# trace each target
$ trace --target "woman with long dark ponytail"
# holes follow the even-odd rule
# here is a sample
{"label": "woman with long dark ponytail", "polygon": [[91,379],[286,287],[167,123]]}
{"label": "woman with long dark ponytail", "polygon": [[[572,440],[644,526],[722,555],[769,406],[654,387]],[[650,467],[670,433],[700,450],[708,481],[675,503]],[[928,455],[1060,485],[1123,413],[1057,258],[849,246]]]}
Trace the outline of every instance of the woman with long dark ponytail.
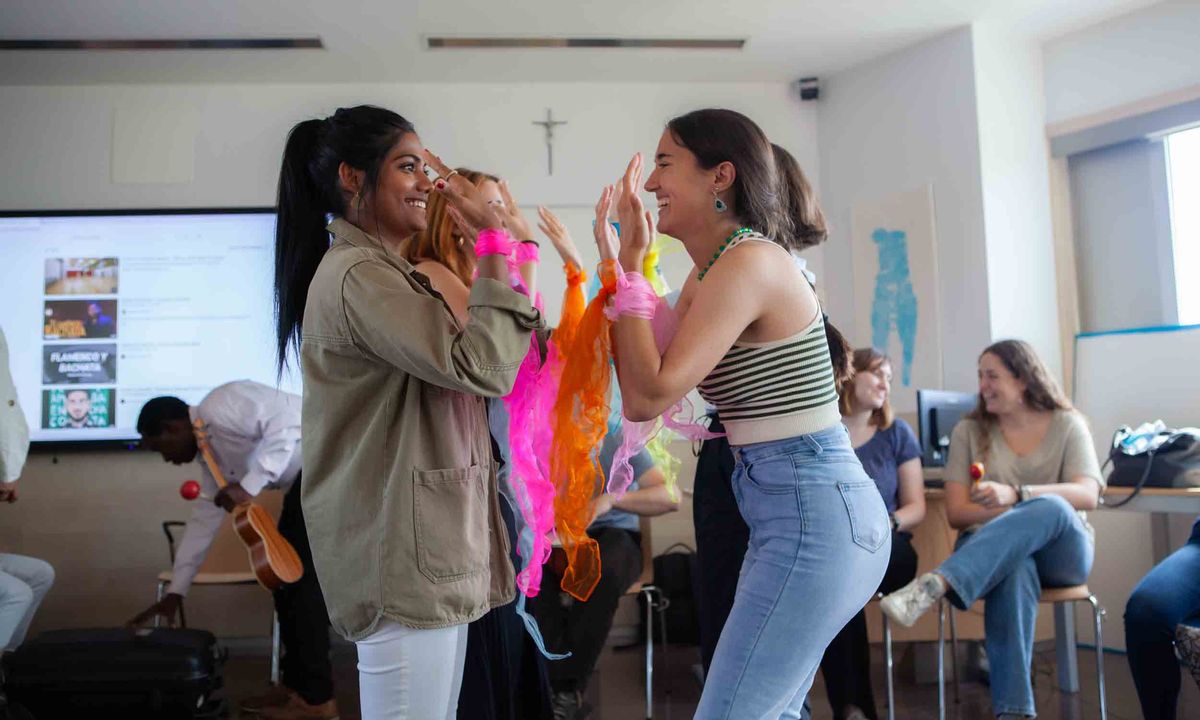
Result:
{"label": "woman with long dark ponytail", "polygon": [[[853,452],[839,412],[836,380],[849,369],[833,356],[846,350],[838,334],[828,332],[816,294],[789,253],[823,236],[814,200],[780,175],[769,140],[749,118],[728,110],[699,110],[671,120],[662,135],[645,189],[657,196],[659,231],[680,239],[696,264],[676,306],[679,329],[661,353],[645,309],[647,292],[632,271],[617,281],[614,304],[620,316],[612,327],[625,415],[636,422],[661,414],[694,386],[718,409],[736,459],[732,491],[749,530],[749,542],[731,611],[719,639],[695,718],[801,718],[804,701],[826,646],[846,622],[864,606],[882,578],[890,552],[890,527],[883,501]],[[648,220],[640,199],[641,155],[627,167],[620,207],[620,249],[601,239],[601,257],[617,257],[622,268],[639,269],[649,241]]]}
{"label": "woman with long dark ponytail", "polygon": [[[363,105],[297,124],[288,138],[280,176],[276,258],[277,339],[281,371],[293,350],[299,354],[304,380],[303,431],[304,474],[303,507],[318,576],[334,628],[358,645],[362,718],[454,718],[461,678],[467,623],[512,599],[515,586],[506,533],[501,521],[484,398],[507,394],[541,317],[528,298],[508,286],[507,257],[513,245],[502,220],[480,196],[476,188],[423,148],[411,124],[395,112]],[[465,323],[399,253],[402,244],[426,226],[426,202],[433,189],[442,192],[474,234],[479,278],[472,286]],[[424,172],[428,165],[440,175],[432,184]]]}

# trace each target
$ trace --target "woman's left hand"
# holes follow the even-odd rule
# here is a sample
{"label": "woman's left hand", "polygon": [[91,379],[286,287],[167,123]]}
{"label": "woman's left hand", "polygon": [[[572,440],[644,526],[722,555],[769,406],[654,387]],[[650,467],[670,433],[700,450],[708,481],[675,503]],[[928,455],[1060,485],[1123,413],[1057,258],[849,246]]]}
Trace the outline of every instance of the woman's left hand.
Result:
{"label": "woman's left hand", "polygon": [[972,485],[969,497],[972,502],[988,509],[1006,507],[1014,505],[1019,501],[1019,494],[1016,489],[1006,484],[989,481],[981,481]]}
{"label": "woman's left hand", "polygon": [[643,258],[650,245],[650,229],[653,223],[650,213],[646,210],[638,193],[641,183],[643,165],[642,154],[637,152],[631,160],[621,181],[622,191],[618,209],[620,228],[620,260],[623,270],[641,272]]}

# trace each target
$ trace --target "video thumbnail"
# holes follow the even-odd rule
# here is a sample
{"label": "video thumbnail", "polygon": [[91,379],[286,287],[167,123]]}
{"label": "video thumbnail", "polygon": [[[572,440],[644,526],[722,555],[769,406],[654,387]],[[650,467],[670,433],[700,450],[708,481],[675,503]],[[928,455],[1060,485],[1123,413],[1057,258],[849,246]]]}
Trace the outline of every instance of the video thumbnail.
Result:
{"label": "video thumbnail", "polygon": [[117,300],[46,300],[44,312],[44,339],[100,339],[115,338],[117,334]]}
{"label": "video thumbnail", "polygon": [[68,388],[64,389],[43,389],[42,408],[42,429],[73,429],[114,427],[116,412],[115,398],[116,394],[115,389],[98,388]]}
{"label": "video thumbnail", "polygon": [[43,346],[43,384],[49,385],[66,384],[112,384],[116,383],[117,349],[116,343],[97,344],[74,344],[52,345]]}
{"label": "video thumbnail", "polygon": [[113,294],[118,293],[118,258],[46,258],[45,263],[45,295],[90,295]]}

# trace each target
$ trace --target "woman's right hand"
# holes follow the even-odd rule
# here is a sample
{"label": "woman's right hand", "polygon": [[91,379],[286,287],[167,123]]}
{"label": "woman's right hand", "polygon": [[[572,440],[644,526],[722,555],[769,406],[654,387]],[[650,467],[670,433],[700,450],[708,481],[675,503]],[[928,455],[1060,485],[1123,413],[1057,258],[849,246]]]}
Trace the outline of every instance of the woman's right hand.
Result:
{"label": "woman's right hand", "polygon": [[438,176],[434,183],[435,191],[443,194],[447,201],[451,215],[464,233],[469,233],[469,239],[473,242],[478,232],[487,229],[505,229],[505,216],[494,207],[488,204],[484,199],[478,188],[460,174],[455,173],[437,156],[425,148],[423,152],[426,164],[434,169]]}
{"label": "woman's right hand", "polygon": [[538,209],[539,219],[538,227],[550,240],[559,254],[564,264],[574,264],[577,268],[582,269],[582,258],[568,230],[558,217],[547,208],[540,205]]}

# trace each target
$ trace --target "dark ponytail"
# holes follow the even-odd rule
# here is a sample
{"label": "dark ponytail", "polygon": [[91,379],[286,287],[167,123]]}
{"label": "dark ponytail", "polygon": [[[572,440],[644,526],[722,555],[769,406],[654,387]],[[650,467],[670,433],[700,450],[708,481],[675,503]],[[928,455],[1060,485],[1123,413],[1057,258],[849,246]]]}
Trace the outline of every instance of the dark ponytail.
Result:
{"label": "dark ponytail", "polygon": [[816,245],[826,240],[828,232],[825,219],[812,187],[797,161],[787,150],[776,144],[772,144],[777,176],[783,197],[783,209],[790,218],[791,236],[787,239],[780,238],[779,242],[792,250],[799,251]]}
{"label": "dark ponytail", "polygon": [[[827,238],[827,229],[824,216],[817,201],[812,187],[795,158],[785,149],[777,144],[772,144],[777,177],[783,199],[783,208],[790,220],[791,235],[787,238],[780,238],[779,242],[792,251],[798,251],[815,246]],[[841,332],[835,327],[826,314],[823,319],[836,387],[841,387],[853,378],[853,349]]]}
{"label": "dark ponytail", "polygon": [[275,264],[275,293],[277,345],[277,369],[281,375],[287,364],[289,350],[299,351],[303,318],[309,286],[330,243],[326,227],[328,215],[345,215],[347,194],[339,181],[339,166],[344,163],[365,173],[364,195],[370,199],[377,185],[380,168],[389,151],[404,134],[415,132],[411,123],[392,111],[370,106],[337,109],[335,114],[322,120],[313,119],[300,122],[290,132],[285,146],[278,186]]}

